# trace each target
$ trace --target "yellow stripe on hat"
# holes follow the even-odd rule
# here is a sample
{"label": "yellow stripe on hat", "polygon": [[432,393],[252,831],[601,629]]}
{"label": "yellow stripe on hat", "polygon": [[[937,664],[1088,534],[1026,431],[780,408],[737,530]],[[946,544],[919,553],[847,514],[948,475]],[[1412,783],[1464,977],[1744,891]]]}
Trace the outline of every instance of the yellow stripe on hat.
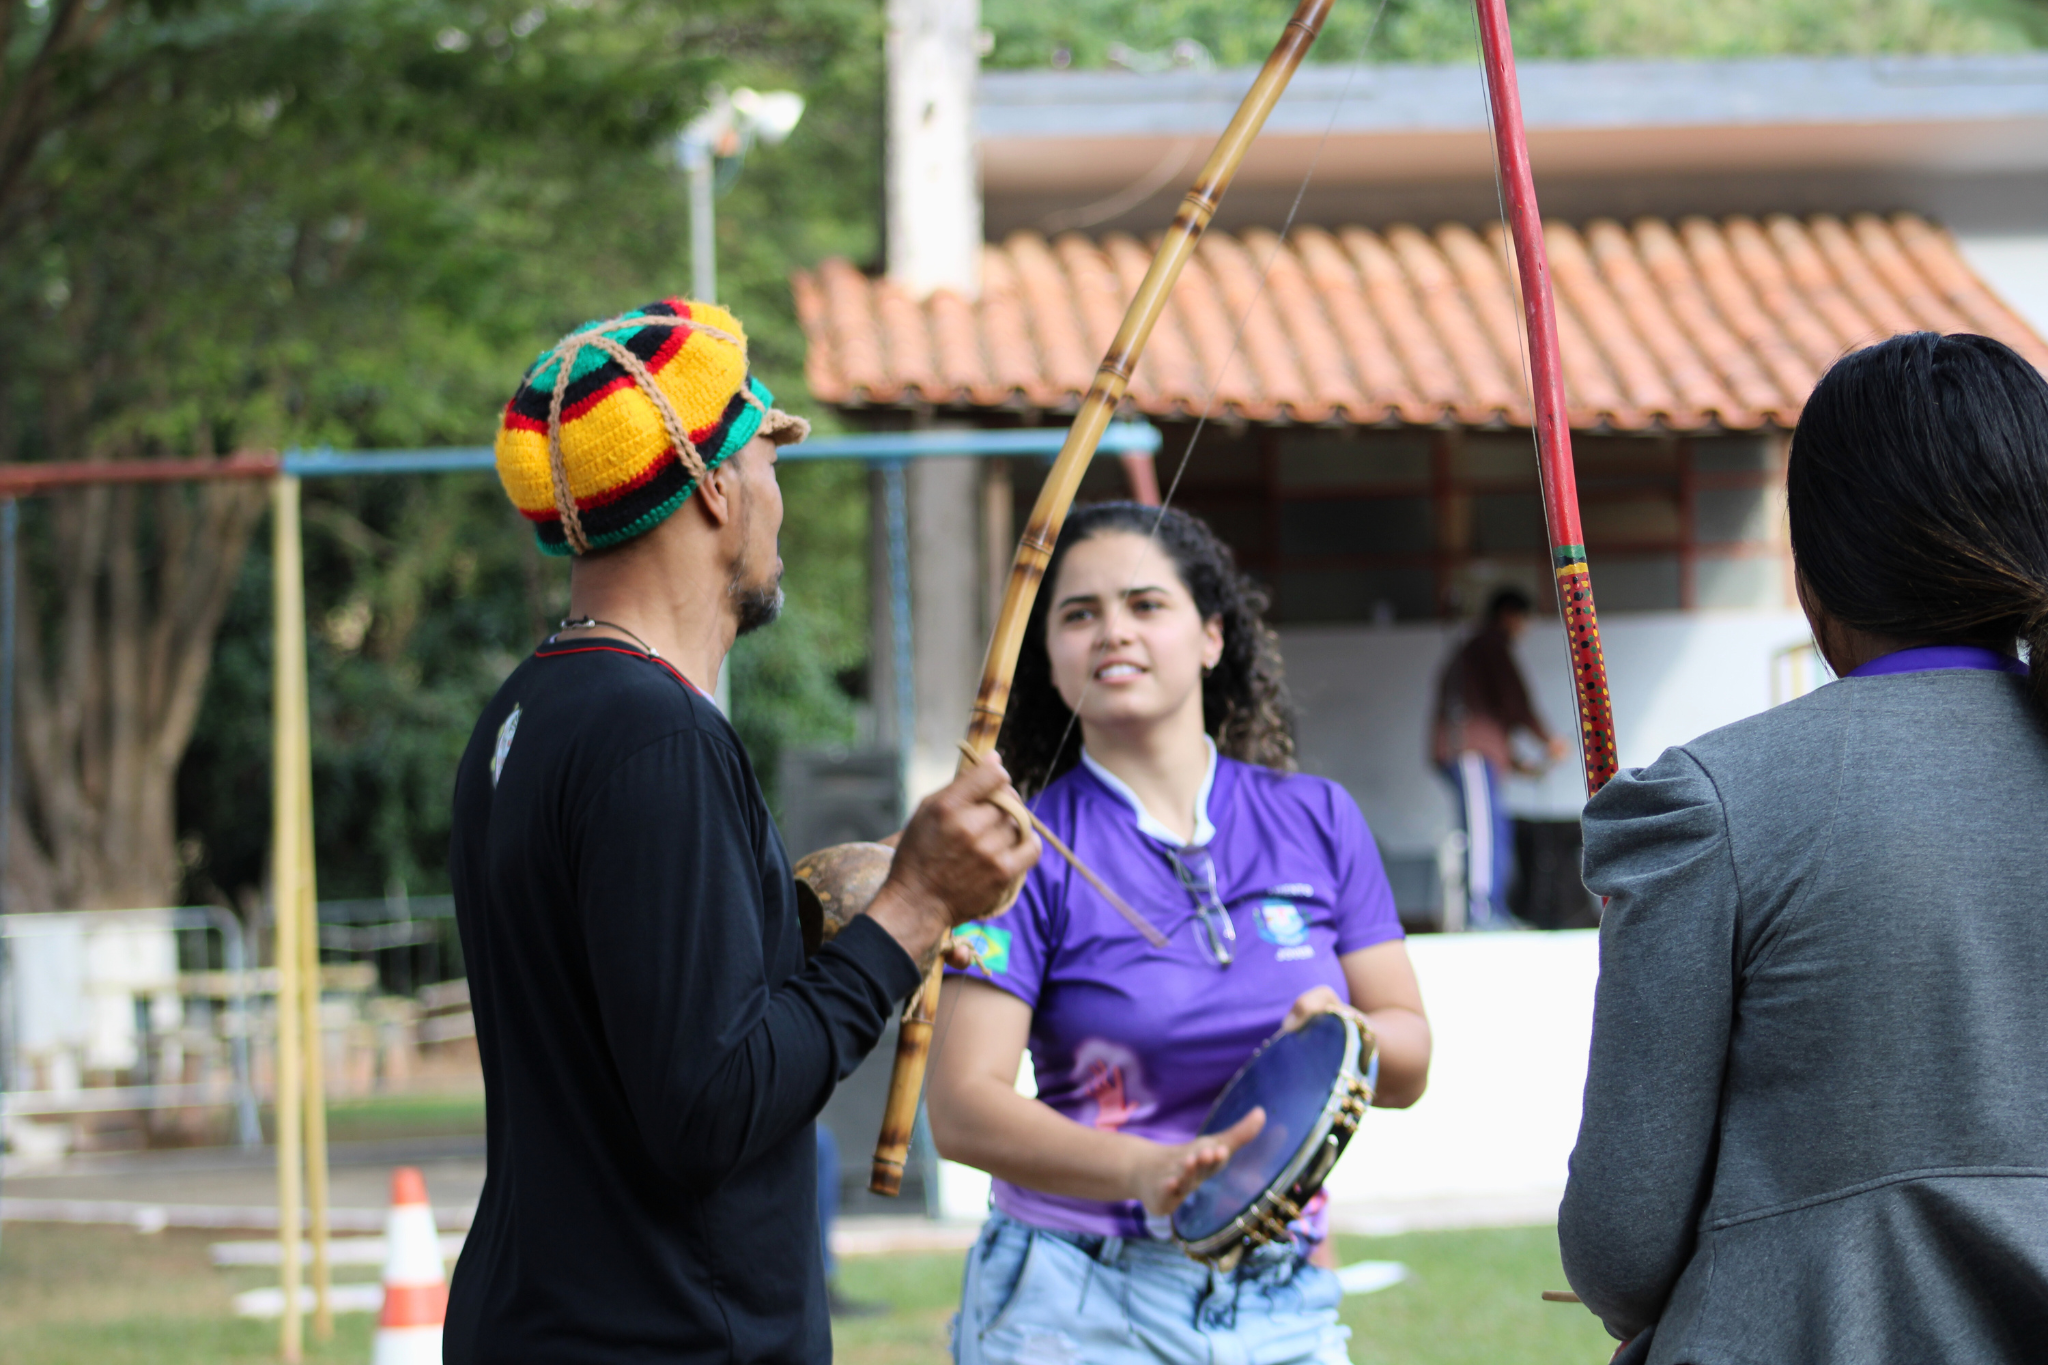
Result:
{"label": "yellow stripe on hat", "polygon": [[[569,491],[579,504],[591,502],[639,480],[672,448],[657,408],[631,380],[561,423],[561,447]],[[746,377],[746,354],[727,340],[692,329],[680,349],[653,376],[683,425],[693,436],[716,426]],[[546,432],[502,424],[495,443],[498,472],[508,497],[523,513],[543,513],[555,510]],[[725,309],[699,304],[692,306],[692,320],[742,338],[740,324]]]}

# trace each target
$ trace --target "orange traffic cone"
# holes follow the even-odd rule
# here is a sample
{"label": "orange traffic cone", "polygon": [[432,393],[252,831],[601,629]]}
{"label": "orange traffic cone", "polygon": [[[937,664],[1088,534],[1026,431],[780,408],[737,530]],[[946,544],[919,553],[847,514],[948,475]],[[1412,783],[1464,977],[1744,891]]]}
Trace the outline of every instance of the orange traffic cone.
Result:
{"label": "orange traffic cone", "polygon": [[386,1224],[386,1256],[383,1273],[384,1300],[374,1343],[372,1365],[439,1365],[448,1293],[439,1241],[421,1170],[402,1166],[392,1173],[392,1204]]}

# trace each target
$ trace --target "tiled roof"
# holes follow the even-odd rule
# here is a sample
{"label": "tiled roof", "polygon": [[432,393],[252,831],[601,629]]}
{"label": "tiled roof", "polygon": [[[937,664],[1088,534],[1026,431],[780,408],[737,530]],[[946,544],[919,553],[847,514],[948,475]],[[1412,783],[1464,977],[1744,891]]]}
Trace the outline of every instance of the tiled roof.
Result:
{"label": "tiled roof", "polygon": [[[1819,373],[1843,352],[1903,330],[1976,331],[2003,339],[2048,373],[2048,346],[1977,278],[1945,231],[1914,215],[1654,220],[1546,226],[1573,426],[1628,430],[1790,427]],[[1166,419],[1200,414],[1213,386],[1215,413],[1258,422],[1528,424],[1516,287],[1499,228],[1447,224],[1426,232],[1413,227],[1297,229],[1284,247],[1270,230],[1208,234],[1182,278],[1135,374],[1130,403],[1139,413]],[[1149,261],[1150,247],[1127,235],[1043,237],[1022,231],[983,249],[983,296],[975,303],[943,290],[920,304],[890,280],[866,277],[844,260],[829,260],[791,281],[809,344],[807,372],[814,395],[830,404],[1072,411]]]}

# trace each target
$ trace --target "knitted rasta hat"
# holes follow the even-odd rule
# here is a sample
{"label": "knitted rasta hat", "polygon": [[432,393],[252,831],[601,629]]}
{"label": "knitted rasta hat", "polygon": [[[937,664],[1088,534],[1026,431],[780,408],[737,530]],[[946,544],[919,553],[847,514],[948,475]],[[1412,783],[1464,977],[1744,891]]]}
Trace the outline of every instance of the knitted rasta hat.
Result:
{"label": "knitted rasta hat", "polygon": [[774,408],[771,392],[748,373],[746,336],[736,317],[716,305],[669,299],[575,330],[535,360],[506,409],[495,446],[498,472],[510,500],[535,526],[541,552],[561,557],[619,545],[657,526],[690,496],[700,479],[758,434],[783,445],[805,439],[809,423]]}

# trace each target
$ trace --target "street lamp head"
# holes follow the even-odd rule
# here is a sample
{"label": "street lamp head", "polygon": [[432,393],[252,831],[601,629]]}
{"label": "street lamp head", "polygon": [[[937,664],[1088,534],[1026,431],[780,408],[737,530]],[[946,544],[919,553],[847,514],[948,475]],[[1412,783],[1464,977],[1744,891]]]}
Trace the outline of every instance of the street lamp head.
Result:
{"label": "street lamp head", "polygon": [[743,125],[759,140],[770,146],[780,145],[795,128],[804,112],[805,102],[801,95],[792,91],[760,92],[743,87],[731,93],[731,107]]}

